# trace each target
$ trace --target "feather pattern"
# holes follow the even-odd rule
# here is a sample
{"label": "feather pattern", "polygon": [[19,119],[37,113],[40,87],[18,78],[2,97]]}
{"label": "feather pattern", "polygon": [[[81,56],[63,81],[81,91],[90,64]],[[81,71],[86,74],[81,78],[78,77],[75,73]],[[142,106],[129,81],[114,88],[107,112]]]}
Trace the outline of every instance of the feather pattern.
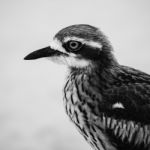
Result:
{"label": "feather pattern", "polygon": [[[98,28],[84,24],[79,24],[67,27],[59,31],[54,37],[55,42],[48,47],[35,51],[25,57],[26,60],[45,57],[52,58],[56,60],[60,60],[69,67],[70,71],[64,90],[64,103],[66,111],[72,122],[75,124],[79,131],[95,150],[150,150],[150,75],[132,68],[120,65],[115,58],[112,52],[113,48],[107,38]],[[70,42],[74,44],[70,46]]]}
{"label": "feather pattern", "polygon": [[[149,106],[150,100],[150,79],[149,75],[134,69],[122,66],[124,67],[116,68],[116,73],[111,72],[107,78],[101,74],[101,76],[96,72],[89,73],[92,70],[84,71],[84,72],[77,70],[72,71],[69,77],[66,85],[64,89],[64,102],[67,113],[73,122],[74,122],[81,133],[90,144],[97,150],[141,150],[149,150],[150,144],[150,127],[149,123],[150,119],[150,110]],[[124,109],[118,107],[112,108],[113,104],[118,102],[124,105]]]}

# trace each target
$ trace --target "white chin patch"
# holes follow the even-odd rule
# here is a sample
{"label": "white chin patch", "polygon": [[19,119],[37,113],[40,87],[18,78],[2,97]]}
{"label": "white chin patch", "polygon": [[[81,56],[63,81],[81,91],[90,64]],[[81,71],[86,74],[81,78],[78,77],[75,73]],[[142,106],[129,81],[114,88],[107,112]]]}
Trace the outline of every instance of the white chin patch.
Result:
{"label": "white chin patch", "polygon": [[76,58],[77,57],[70,56],[69,57],[65,57],[65,59],[67,63],[67,65],[71,67],[82,68],[89,66],[89,61]]}
{"label": "white chin patch", "polygon": [[70,67],[83,68],[88,66],[89,65],[89,61],[84,60],[76,58],[72,56],[54,56],[52,57],[47,57],[47,59],[52,61],[58,64],[61,64],[66,65]]}
{"label": "white chin patch", "polygon": [[66,58],[65,60],[64,56],[53,56],[51,57],[46,57],[47,59],[53,62],[58,64],[67,65]]}

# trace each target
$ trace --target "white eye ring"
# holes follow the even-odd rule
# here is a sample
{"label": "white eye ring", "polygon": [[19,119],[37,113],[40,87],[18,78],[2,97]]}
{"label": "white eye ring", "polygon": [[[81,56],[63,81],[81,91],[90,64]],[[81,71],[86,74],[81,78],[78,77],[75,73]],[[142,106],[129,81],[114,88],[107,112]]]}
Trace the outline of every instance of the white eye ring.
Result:
{"label": "white eye ring", "polygon": [[72,41],[68,41],[67,45],[69,46],[67,46],[70,51],[76,51],[80,49],[82,45],[82,43],[78,41],[76,41],[70,40]]}

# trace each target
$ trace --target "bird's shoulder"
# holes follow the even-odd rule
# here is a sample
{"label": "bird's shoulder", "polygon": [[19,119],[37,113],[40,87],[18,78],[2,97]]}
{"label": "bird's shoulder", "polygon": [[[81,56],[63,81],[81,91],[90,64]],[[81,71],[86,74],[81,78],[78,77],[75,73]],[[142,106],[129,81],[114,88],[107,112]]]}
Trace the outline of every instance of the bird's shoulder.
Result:
{"label": "bird's shoulder", "polygon": [[120,66],[118,70],[120,71],[116,71],[116,73],[113,77],[112,81],[110,85],[106,91],[109,91],[110,93],[110,89],[112,92],[118,91],[123,92],[123,91],[125,92],[129,91],[127,92],[133,92],[133,91],[138,94],[139,90],[141,94],[147,94],[145,93],[146,91],[148,95],[149,94],[150,88],[150,75],[146,73],[136,69],[130,67],[124,66]]}
{"label": "bird's shoulder", "polygon": [[121,65],[120,68],[120,72],[117,73],[119,74],[117,74],[120,80],[125,81],[127,81],[135,83],[145,83],[150,84],[150,76],[149,74],[144,72],[137,69],[136,69],[126,66]]}
{"label": "bird's shoulder", "polygon": [[150,123],[150,75],[139,70],[125,66],[121,66],[120,68],[121,68],[115,79],[113,84],[108,88],[104,91],[103,95],[104,105],[107,107],[103,107],[108,114],[113,115],[118,118],[121,118],[138,121],[136,122]]}

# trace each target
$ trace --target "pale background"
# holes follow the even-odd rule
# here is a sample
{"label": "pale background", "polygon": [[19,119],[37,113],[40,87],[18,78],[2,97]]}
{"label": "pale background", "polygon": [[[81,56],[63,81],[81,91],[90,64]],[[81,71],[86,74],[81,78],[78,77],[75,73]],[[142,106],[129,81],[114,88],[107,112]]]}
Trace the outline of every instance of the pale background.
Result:
{"label": "pale background", "polygon": [[132,66],[150,74],[150,1],[148,0],[66,0],[0,0],[0,150],[91,150],[90,146],[83,139],[69,120],[64,111],[62,99],[62,90],[65,78],[66,67],[62,66],[59,66],[47,60],[43,59],[32,61],[24,61],[23,57],[30,52],[48,45],[48,43],[55,33],[63,27],[73,24],[82,23],[87,23],[101,28],[101,29],[109,38],[114,48],[116,56],[121,64]]}

